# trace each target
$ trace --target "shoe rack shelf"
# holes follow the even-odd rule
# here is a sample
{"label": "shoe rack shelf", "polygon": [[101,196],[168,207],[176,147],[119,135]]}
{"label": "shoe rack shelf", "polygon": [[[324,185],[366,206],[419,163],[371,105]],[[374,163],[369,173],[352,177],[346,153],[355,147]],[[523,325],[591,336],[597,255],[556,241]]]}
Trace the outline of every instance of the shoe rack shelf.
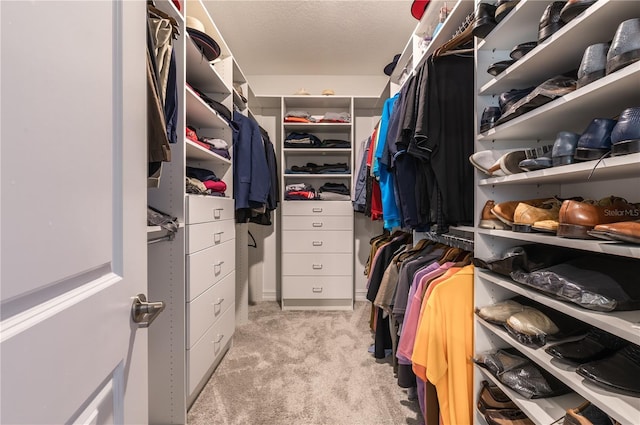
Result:
{"label": "shoe rack shelf", "polygon": [[[638,17],[638,4],[634,1],[613,1],[599,0],[583,13],[575,18],[534,49],[503,72],[494,78],[485,72],[478,81],[481,85],[480,94],[498,94],[513,88],[523,88],[537,85],[545,80],[540,71],[542,69],[549,78],[577,68],[576,64],[580,63],[584,51],[589,45],[612,40],[619,23],[625,20]],[[537,25],[531,25],[531,22],[537,22],[549,2],[530,0],[522,0],[484,40],[478,44],[478,48],[485,51],[494,50],[503,56],[499,60],[509,60],[509,51],[518,44],[537,40]],[[539,16],[537,21],[526,21],[531,16]],[[503,33],[509,33],[509,37],[504,37]],[[554,49],[547,49],[551,44]],[[485,82],[485,78],[492,78]]]}
{"label": "shoe rack shelf", "polygon": [[189,87],[185,87],[185,94],[186,106],[189,111],[188,124],[197,127],[213,128],[221,130],[229,130],[229,125],[228,124],[191,89]]}
{"label": "shoe rack shelf", "polygon": [[186,65],[186,78],[188,83],[199,90],[206,93],[217,93],[231,95],[231,90],[212,64],[203,59],[203,56],[194,43],[188,33],[185,35]]}
{"label": "shoe rack shelf", "polygon": [[[486,71],[492,63],[510,59],[509,52],[518,44],[538,40],[538,24],[549,1],[521,0],[484,40],[476,39],[476,151],[494,149],[498,152],[553,144],[559,131],[572,131],[581,135],[593,118],[614,118],[626,108],[639,105],[640,61],[630,65],[483,133],[479,133],[482,111],[489,106],[497,106],[499,95],[510,90],[536,86],[550,78],[579,67],[585,49],[590,45],[612,40],[620,22],[639,16],[637,2],[599,0],[495,78]],[[477,221],[487,200],[498,202],[556,196],[563,198],[581,196],[586,199],[599,199],[609,196],[620,196],[633,203],[640,202],[637,186],[640,181],[640,153],[596,160],[502,177],[489,177],[476,170],[475,212]],[[522,345],[502,329],[476,318],[474,328],[474,342],[476,354],[507,347],[513,347],[568,385],[574,392],[565,396],[545,399],[526,399],[500,383],[479,366],[475,366],[475,395],[480,391],[482,379],[494,382],[538,425],[550,425],[562,420],[568,408],[578,407],[584,398],[623,424],[640,424],[640,399],[588,382],[569,367],[554,359],[541,348],[535,349]],[[481,307],[522,295],[636,344],[640,345],[640,311],[597,312],[557,299],[498,274],[477,268],[475,275],[475,305]],[[485,259],[502,255],[506,249],[530,243],[560,246],[586,252],[599,253],[640,260],[640,246],[611,241],[569,239],[543,233],[519,233],[507,230],[480,229],[475,223],[475,257]]]}
{"label": "shoe rack shelf", "polygon": [[[484,270],[478,269],[476,272],[482,284],[495,285],[499,286],[515,294],[519,294],[559,311],[584,322],[609,332],[636,344],[640,344],[640,318],[637,311],[600,312],[584,309],[566,302],[560,301],[535,290],[522,286],[503,276]],[[636,398],[636,405],[640,403]]]}
{"label": "shoe rack shelf", "polygon": [[[640,246],[636,245],[604,240],[590,240],[574,239],[558,237],[549,233],[524,233],[514,232],[510,230],[502,230],[482,229],[477,229],[478,234],[486,235],[526,242],[530,242],[569,248],[598,253],[601,253],[632,258],[640,258]],[[636,314],[640,322],[640,312]]]}
{"label": "shoe rack shelf", "polygon": [[[587,381],[575,372],[575,367],[559,362],[552,356],[546,353],[543,348],[532,348],[519,343],[509,336],[508,332],[479,318],[476,320],[483,328],[499,337],[506,343],[516,348],[539,366],[551,373],[579,394],[589,400],[612,417],[619,417],[623,422],[631,424],[638,423],[638,398],[626,395],[603,390]],[[583,402],[573,393],[562,396],[572,400],[570,404],[564,404],[564,412],[568,408],[576,407]]]}
{"label": "shoe rack shelf", "polygon": [[598,165],[597,161],[588,161],[524,173],[520,173],[507,176],[482,179],[478,180],[478,186],[507,185],[532,184],[561,183],[575,183],[591,181],[603,181],[617,179],[636,174],[640,179],[640,153],[605,158]]}
{"label": "shoe rack shelf", "polygon": [[477,374],[480,379],[488,381],[499,387],[536,425],[546,425],[554,423],[560,417],[564,416],[567,409],[575,407],[583,403],[584,399],[576,393],[571,393],[560,396],[549,398],[532,400],[521,395],[503,384],[488,371],[476,365]]}
{"label": "shoe rack shelf", "polygon": [[[577,90],[567,94],[527,113],[495,127],[477,137],[479,141],[505,140],[555,137],[557,128],[578,133],[582,133],[594,116],[606,118],[615,117],[626,107],[634,106],[639,102],[638,85],[640,78],[640,62],[636,62]],[[521,86],[514,83],[510,88],[503,88],[498,92],[492,90],[486,95],[496,95],[516,87],[523,88],[531,85],[525,84]],[[550,78],[554,75],[544,73]],[[483,72],[481,67],[478,71]]]}

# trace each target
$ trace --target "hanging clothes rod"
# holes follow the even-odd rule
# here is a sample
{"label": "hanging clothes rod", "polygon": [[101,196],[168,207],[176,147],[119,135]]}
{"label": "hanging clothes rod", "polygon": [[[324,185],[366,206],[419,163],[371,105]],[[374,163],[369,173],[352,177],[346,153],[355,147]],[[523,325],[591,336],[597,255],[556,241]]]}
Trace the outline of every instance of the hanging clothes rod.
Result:
{"label": "hanging clothes rod", "polygon": [[148,240],[147,243],[149,245],[164,241],[172,241],[174,238],[175,234],[173,233],[167,235],[151,239]]}

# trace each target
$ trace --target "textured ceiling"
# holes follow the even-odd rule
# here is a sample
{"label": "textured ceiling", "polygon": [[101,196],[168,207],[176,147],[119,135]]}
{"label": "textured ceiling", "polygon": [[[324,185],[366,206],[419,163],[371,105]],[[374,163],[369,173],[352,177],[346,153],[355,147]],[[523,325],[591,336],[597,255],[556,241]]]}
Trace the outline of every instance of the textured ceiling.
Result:
{"label": "textured ceiling", "polygon": [[204,0],[205,5],[232,52],[246,75],[384,75],[382,68],[392,60],[394,55],[403,50],[418,22],[410,14],[411,0],[357,1],[353,0],[331,1],[288,0],[284,1]]}

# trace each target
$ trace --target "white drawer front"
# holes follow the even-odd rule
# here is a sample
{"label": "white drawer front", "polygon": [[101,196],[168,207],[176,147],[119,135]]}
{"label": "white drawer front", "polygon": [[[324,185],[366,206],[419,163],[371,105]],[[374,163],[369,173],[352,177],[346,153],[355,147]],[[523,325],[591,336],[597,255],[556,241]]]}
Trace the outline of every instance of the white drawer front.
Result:
{"label": "white drawer front", "polygon": [[291,215],[310,215],[327,216],[338,215],[353,216],[353,207],[350,201],[286,201],[282,203],[282,215],[288,216]]}
{"label": "white drawer front", "polygon": [[353,256],[350,254],[283,254],[282,261],[282,272],[283,276],[353,276]]}
{"label": "white drawer front", "polygon": [[222,353],[222,350],[233,335],[235,328],[235,307],[233,305],[225,311],[220,319],[206,331],[202,338],[196,342],[195,346],[187,351],[187,360],[188,380],[187,384],[189,395],[191,395],[207,371]]}
{"label": "white drawer front", "polygon": [[353,231],[282,231],[282,250],[286,253],[353,253]]}
{"label": "white drawer front", "polygon": [[205,222],[225,220],[230,220],[234,219],[234,200],[231,198],[225,198],[202,195],[187,195],[186,208],[186,224],[193,224]]}
{"label": "white drawer front", "polygon": [[218,221],[187,225],[186,232],[187,241],[186,242],[188,254],[213,246],[218,245],[235,238],[235,220],[225,220],[223,221]]}
{"label": "white drawer front", "polygon": [[282,230],[314,230],[318,231],[325,230],[353,230],[353,218],[344,216],[282,216]]}
{"label": "white drawer front", "polygon": [[187,325],[187,347],[191,348],[205,332],[227,309],[231,305],[235,303],[235,272],[232,272],[192,301],[187,303],[186,308],[187,313],[186,317]]}
{"label": "white drawer front", "polygon": [[353,294],[353,279],[349,276],[326,276],[320,277],[294,276],[284,276],[282,282],[282,297],[288,299],[327,299],[352,298]]}
{"label": "white drawer front", "polygon": [[187,301],[191,301],[210,287],[235,269],[235,240],[230,240],[219,245],[191,254],[187,255],[186,267],[187,283],[186,287],[187,297]]}

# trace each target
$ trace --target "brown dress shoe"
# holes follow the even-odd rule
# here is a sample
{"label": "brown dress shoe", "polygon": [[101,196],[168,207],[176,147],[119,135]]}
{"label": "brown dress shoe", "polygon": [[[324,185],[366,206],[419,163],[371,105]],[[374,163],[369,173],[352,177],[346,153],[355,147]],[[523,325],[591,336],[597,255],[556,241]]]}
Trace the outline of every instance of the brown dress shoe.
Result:
{"label": "brown dress shoe", "polygon": [[479,225],[480,228],[490,229],[494,229],[503,230],[508,229],[508,226],[501,221],[494,215],[491,213],[491,209],[495,206],[494,200],[488,200],[485,204],[482,210]]}
{"label": "brown dress shoe", "polygon": [[620,241],[629,243],[640,244],[640,221],[623,221],[625,222],[620,222],[608,224],[601,224],[594,227],[594,229],[588,232],[589,235],[603,239]]}
{"label": "brown dress shoe", "polygon": [[524,413],[518,409],[504,409],[500,410],[488,410],[485,414],[485,418],[489,425],[534,425],[534,422],[529,419]]}
{"label": "brown dress shoe", "polygon": [[563,237],[581,239],[591,239],[592,237],[587,233],[597,225],[613,223],[624,221],[630,221],[640,217],[640,209],[637,204],[631,204],[622,198],[612,196],[596,201],[582,201],[582,202],[570,200],[564,201],[559,212],[559,222],[557,235]]}
{"label": "brown dress shoe", "polygon": [[544,232],[556,234],[559,223],[557,217],[554,219],[537,221],[530,227],[539,232]]}
{"label": "brown dress shoe", "polygon": [[545,201],[549,201],[550,198],[542,198],[538,199],[515,201],[508,201],[497,204],[490,210],[492,214],[504,223],[512,227],[514,223],[514,214],[518,204],[522,203],[538,207],[542,206]]}
{"label": "brown dress shoe", "polygon": [[613,425],[618,425],[620,424],[597,407],[588,401],[575,408],[568,409],[564,419],[564,425],[590,425],[606,423]]}
{"label": "brown dress shoe", "polygon": [[558,216],[561,202],[556,199],[551,199],[542,203],[540,207],[535,206],[524,203],[519,203],[514,212],[514,224],[513,231],[518,232],[524,232],[528,233],[534,231],[533,224],[545,220],[558,220]]}

